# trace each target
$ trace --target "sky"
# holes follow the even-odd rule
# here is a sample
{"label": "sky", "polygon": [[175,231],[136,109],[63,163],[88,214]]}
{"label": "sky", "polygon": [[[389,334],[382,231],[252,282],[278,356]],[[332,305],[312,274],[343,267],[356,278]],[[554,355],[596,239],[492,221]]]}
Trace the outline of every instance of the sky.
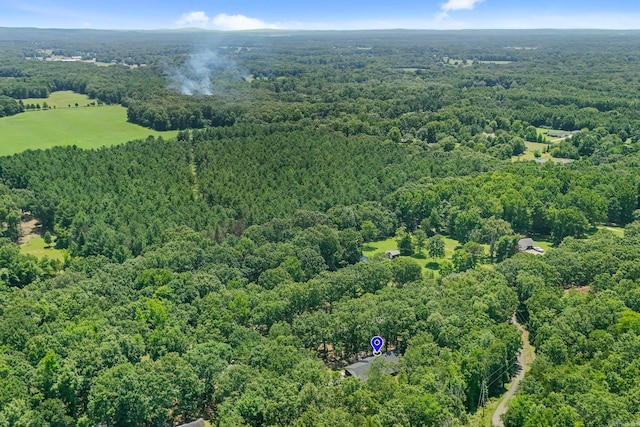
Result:
{"label": "sky", "polygon": [[320,1],[286,0],[114,0],[107,1],[94,0],[0,0],[0,27],[125,29],[173,29],[194,27],[228,31],[270,28],[277,29],[343,30],[404,28],[409,29],[579,28],[618,29],[640,29],[640,2],[636,0],[429,0],[324,0]]}

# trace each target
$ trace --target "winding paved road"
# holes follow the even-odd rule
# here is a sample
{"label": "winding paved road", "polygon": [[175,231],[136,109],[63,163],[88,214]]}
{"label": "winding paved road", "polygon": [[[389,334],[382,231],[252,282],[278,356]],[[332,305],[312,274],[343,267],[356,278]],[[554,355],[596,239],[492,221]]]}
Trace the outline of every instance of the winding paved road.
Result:
{"label": "winding paved road", "polygon": [[528,331],[516,321],[516,317],[514,313],[512,321],[521,332],[523,343],[523,347],[518,356],[518,362],[520,366],[520,370],[514,378],[507,392],[494,413],[492,419],[492,425],[495,427],[505,427],[501,417],[506,412],[508,403],[518,389],[520,383],[524,377],[526,372],[526,360],[524,348],[529,345],[528,338]]}

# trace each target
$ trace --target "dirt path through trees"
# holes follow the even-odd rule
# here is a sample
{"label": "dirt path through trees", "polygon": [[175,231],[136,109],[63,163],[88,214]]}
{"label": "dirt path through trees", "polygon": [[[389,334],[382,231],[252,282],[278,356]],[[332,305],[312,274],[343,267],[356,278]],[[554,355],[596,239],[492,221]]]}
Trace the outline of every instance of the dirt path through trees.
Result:
{"label": "dirt path through trees", "polygon": [[27,244],[31,238],[36,237],[40,235],[41,227],[40,222],[36,219],[30,216],[26,216],[21,223],[21,236],[19,242],[22,245]]}
{"label": "dirt path through trees", "polygon": [[514,378],[507,392],[495,411],[492,418],[492,426],[497,427],[504,427],[504,424],[501,418],[504,413],[506,413],[508,404],[511,398],[513,397],[526,373],[530,368],[531,364],[535,358],[535,352],[529,341],[529,333],[524,327],[524,326],[517,322],[516,314],[514,314],[512,321],[520,331],[521,333],[523,344],[523,348],[518,356],[518,363],[521,368],[520,370]]}

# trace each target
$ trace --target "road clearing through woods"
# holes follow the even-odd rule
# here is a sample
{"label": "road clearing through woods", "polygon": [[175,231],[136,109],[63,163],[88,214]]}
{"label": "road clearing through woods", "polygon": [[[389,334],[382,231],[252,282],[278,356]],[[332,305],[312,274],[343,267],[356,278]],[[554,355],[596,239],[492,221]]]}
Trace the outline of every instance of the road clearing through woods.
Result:
{"label": "road clearing through woods", "polygon": [[529,341],[529,333],[522,324],[519,323],[515,313],[512,318],[512,322],[519,330],[521,334],[523,343],[523,347],[518,356],[518,362],[520,369],[511,383],[508,390],[499,404],[494,413],[492,419],[492,426],[497,427],[504,427],[504,423],[502,420],[502,415],[506,413],[510,399],[514,396],[519,387],[519,386],[535,357],[535,353],[531,350],[533,349]]}

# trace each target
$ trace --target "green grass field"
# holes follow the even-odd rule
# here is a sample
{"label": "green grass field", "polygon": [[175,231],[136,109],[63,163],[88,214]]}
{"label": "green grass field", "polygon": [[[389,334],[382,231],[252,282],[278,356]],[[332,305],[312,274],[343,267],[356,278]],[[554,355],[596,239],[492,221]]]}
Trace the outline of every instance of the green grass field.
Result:
{"label": "green grass field", "polygon": [[[371,258],[376,255],[381,254],[388,250],[397,250],[397,243],[394,237],[389,239],[378,241],[365,243],[363,247],[363,255]],[[428,269],[426,266],[430,260],[425,250],[423,254],[415,254],[410,257],[405,258],[411,258],[421,266],[423,273],[428,272],[434,272],[437,276],[437,270]]]}
{"label": "green grass field", "polygon": [[[397,250],[397,243],[394,237],[389,239],[378,241],[365,243],[363,247],[363,254],[369,258],[381,254],[388,250]],[[406,258],[411,258],[419,264],[422,268],[423,272],[429,272],[438,275],[438,271],[432,268],[434,260],[429,257],[426,249],[424,249],[421,254],[415,254]],[[443,236],[445,243],[445,257],[436,259],[435,261],[439,263],[445,259],[451,259],[456,247],[460,246],[458,241],[448,237]],[[488,257],[489,252],[489,245],[482,245]],[[485,265],[489,267],[493,266]]]}
{"label": "green grass field", "polygon": [[28,254],[33,255],[39,258],[46,256],[50,258],[57,259],[64,262],[65,250],[56,249],[52,246],[48,247],[41,236],[32,236],[27,243],[20,246],[20,252],[24,254]]}
{"label": "green grass field", "polygon": [[0,155],[9,155],[29,149],[44,149],[62,145],[76,145],[81,148],[96,148],[124,143],[136,139],[145,139],[150,135],[171,138],[175,137],[177,131],[158,132],[127,122],[125,108],[121,106],[99,106],[101,107],[59,108],[42,111],[25,112],[17,115],[0,119]]}
{"label": "green grass field", "polygon": [[449,58],[447,65],[460,66],[467,67],[472,66],[472,60],[465,60],[458,58]]}
{"label": "green grass field", "polygon": [[46,102],[50,108],[69,108],[69,106],[74,109],[77,102],[80,107],[84,107],[92,102],[96,102],[96,100],[92,100],[86,95],[79,94],[72,91],[58,91],[50,94],[50,95],[47,99],[39,98],[30,98],[22,100],[24,105],[31,104],[39,104],[42,106],[43,102]]}
{"label": "green grass field", "polygon": [[[394,237],[385,240],[370,242],[364,244],[363,254],[368,257],[375,255],[377,253],[383,253],[388,250],[397,250],[397,243]],[[450,257],[453,253],[456,247],[460,245],[459,242],[449,237],[443,236],[445,243],[445,257]],[[425,258],[427,256],[427,251],[423,250]],[[488,245],[484,245],[488,251]]]}
{"label": "green grass field", "polygon": [[397,249],[397,243],[394,238],[390,238],[385,240],[380,241],[368,242],[364,244],[363,250],[363,254],[368,257],[372,257],[374,255],[378,253],[383,253],[388,250],[393,250]]}
{"label": "green grass field", "polygon": [[540,159],[545,161],[551,159],[550,153],[546,153],[543,151],[547,148],[548,144],[540,143],[529,142],[525,142],[526,147],[527,147],[526,151],[523,155],[519,156],[512,156],[512,161],[516,161],[521,160],[528,161],[535,159],[534,151],[539,151],[541,155]]}
{"label": "green grass field", "polygon": [[553,242],[549,240],[540,240],[536,238],[534,238],[535,245],[542,248],[545,252],[545,253],[549,251],[549,249],[553,248]]}
{"label": "green grass field", "polygon": [[536,128],[538,135],[542,135],[544,137],[551,143],[558,142],[564,139],[564,138],[553,137],[549,137],[546,132],[566,132],[566,131],[558,129],[550,129],[546,128],[536,127]]}
{"label": "green grass field", "polygon": [[623,227],[607,226],[599,226],[596,228],[601,229],[606,229],[613,232],[616,236],[620,237],[624,237],[624,229]]}
{"label": "green grass field", "polygon": [[[527,148],[526,152],[522,155],[518,156],[512,156],[511,161],[531,161],[535,159],[534,151],[539,151],[541,155],[539,159],[544,162],[551,161],[557,163],[568,163],[574,160],[563,158],[559,158],[551,157],[551,153],[545,153],[543,152],[549,144],[542,143],[530,142],[524,142]],[[550,146],[553,147],[553,142]]]}

